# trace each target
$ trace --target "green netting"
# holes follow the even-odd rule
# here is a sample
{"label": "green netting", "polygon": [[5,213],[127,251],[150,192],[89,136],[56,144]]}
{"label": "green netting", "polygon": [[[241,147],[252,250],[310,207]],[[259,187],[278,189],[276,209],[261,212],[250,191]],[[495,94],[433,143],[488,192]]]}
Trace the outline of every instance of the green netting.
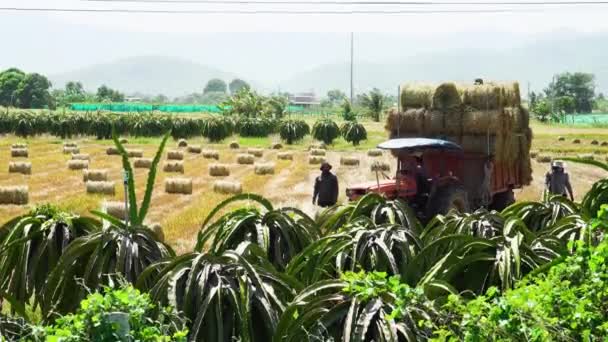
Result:
{"label": "green netting", "polygon": [[566,115],[562,117],[561,122],[569,124],[582,124],[580,125],[589,124],[608,124],[608,113],[597,113],[595,114],[580,114]]}
{"label": "green netting", "polygon": [[213,105],[159,105],[136,103],[75,103],[71,105],[71,109],[75,111],[95,111],[99,110],[117,112],[147,112],[151,111],[172,112],[176,113],[199,112],[217,113],[221,112],[220,107]]}

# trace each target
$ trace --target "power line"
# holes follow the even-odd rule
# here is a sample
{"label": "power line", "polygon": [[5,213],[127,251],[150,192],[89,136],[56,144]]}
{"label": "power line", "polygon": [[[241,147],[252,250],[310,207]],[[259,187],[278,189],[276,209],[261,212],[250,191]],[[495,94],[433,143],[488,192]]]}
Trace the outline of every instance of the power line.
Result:
{"label": "power line", "polygon": [[364,0],[358,1],[348,0],[344,1],[328,0],[296,0],[292,1],[286,0],[80,0],[84,2],[128,3],[168,4],[172,3],[177,4],[270,4],[293,5],[389,5],[412,6],[496,6],[581,6],[608,5],[608,1],[531,1],[527,2],[515,1],[456,2],[438,1],[396,1],[386,0],[374,1]]}

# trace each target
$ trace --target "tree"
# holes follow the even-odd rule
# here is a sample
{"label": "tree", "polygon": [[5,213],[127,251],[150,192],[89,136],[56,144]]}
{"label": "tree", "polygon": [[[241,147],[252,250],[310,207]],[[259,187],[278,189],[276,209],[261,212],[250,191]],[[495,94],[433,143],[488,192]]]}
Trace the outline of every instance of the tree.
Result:
{"label": "tree", "polygon": [[236,78],[231,81],[229,85],[229,89],[231,94],[233,95],[239,92],[241,89],[246,88],[250,88],[250,85],[245,81],[241,79]]}
{"label": "tree", "polygon": [[595,96],[595,77],[593,74],[580,72],[572,73],[567,73],[558,74],[554,81],[550,83],[548,88],[544,90],[548,98],[551,97],[556,99],[565,96],[569,96],[573,98],[575,102],[575,111],[581,113],[592,111],[593,103]]}
{"label": "tree", "polygon": [[166,96],[162,94],[160,94],[158,95],[152,99],[152,102],[160,104],[168,103],[169,102],[169,98]]}
{"label": "tree", "polygon": [[384,108],[384,95],[378,89],[374,88],[369,94],[364,94],[361,98],[360,103],[367,111],[369,116],[372,117],[373,121],[378,122],[380,121],[380,116]]}
{"label": "tree", "polygon": [[533,113],[538,119],[538,120],[542,122],[546,122],[549,118],[551,113],[551,108],[547,100],[540,100],[535,102],[535,104],[531,109]]}
{"label": "tree", "polygon": [[205,94],[211,92],[217,92],[226,93],[227,89],[227,85],[226,84],[223,80],[219,79],[211,79],[206,85],[203,92]]}
{"label": "tree", "polygon": [[124,100],[124,94],[123,94],[104,85],[98,88],[98,89],[96,97],[97,101],[104,102],[123,102]]}
{"label": "tree", "polygon": [[52,106],[52,98],[50,94],[51,83],[45,76],[36,73],[28,74],[21,80],[15,93],[20,108],[43,108],[46,106]]}
{"label": "tree", "polygon": [[21,82],[25,77],[25,73],[18,69],[13,68],[0,72],[0,105],[7,106],[16,105],[16,95],[15,93],[18,87]]}
{"label": "tree", "polygon": [[570,96],[562,96],[555,99],[555,105],[554,112],[558,112],[567,114],[571,114],[575,112],[576,110],[576,102],[574,98]]}
{"label": "tree", "polygon": [[328,91],[327,96],[330,102],[335,105],[340,104],[341,104],[346,97],[345,93],[338,89],[335,89]]}
{"label": "tree", "polygon": [[77,102],[84,102],[86,98],[86,94],[82,84],[79,82],[68,82],[65,87],[65,99],[68,103]]}
{"label": "tree", "polygon": [[281,96],[272,96],[267,100],[268,112],[276,119],[281,119],[287,110],[288,104],[289,102],[287,97]]}

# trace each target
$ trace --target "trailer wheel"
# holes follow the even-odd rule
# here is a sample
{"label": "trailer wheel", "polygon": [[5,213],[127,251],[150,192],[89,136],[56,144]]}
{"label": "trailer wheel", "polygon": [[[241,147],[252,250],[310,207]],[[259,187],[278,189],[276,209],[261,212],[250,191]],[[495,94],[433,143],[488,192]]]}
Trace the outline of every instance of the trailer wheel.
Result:
{"label": "trailer wheel", "polygon": [[489,208],[491,210],[499,211],[499,212],[503,210],[512,204],[515,203],[515,198],[513,190],[507,190],[507,191],[500,193],[495,194],[493,198],[493,200]]}
{"label": "trailer wheel", "polygon": [[437,190],[429,200],[426,211],[428,220],[438,215],[445,215],[454,210],[461,213],[469,212],[470,208],[466,189],[462,185],[456,184],[447,184]]}

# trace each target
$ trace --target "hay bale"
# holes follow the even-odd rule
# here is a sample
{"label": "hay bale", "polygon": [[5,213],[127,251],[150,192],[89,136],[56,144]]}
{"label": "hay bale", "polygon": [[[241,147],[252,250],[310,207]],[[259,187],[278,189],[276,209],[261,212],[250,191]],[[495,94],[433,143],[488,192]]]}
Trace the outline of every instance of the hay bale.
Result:
{"label": "hay bale", "polygon": [[409,109],[403,112],[399,112],[394,109],[388,112],[385,128],[390,134],[391,139],[401,137],[405,134],[411,133],[422,134],[425,130],[425,117],[426,109],[421,108],[419,109]]}
{"label": "hay bale", "polygon": [[105,169],[85,169],[83,172],[83,181],[86,182],[91,181],[98,182],[107,181],[108,179],[108,171]]}
{"label": "hay bale", "polygon": [[63,147],[78,147],[77,143],[73,142],[64,142],[63,145]]}
{"label": "hay bale", "polygon": [[271,175],[275,173],[275,165],[273,164],[255,164],[254,167],[254,173],[257,175]]}
{"label": "hay bale", "polygon": [[359,166],[360,162],[359,158],[355,157],[351,157],[343,156],[340,159],[340,164],[346,166]]}
{"label": "hay bale", "polygon": [[503,128],[503,123],[507,118],[508,113],[498,110],[491,110],[485,111],[466,109],[462,115],[462,129],[465,134],[494,134],[501,131]]}
{"label": "hay bale", "polygon": [[86,181],[86,190],[88,194],[94,194],[115,195],[115,182],[111,181]]}
{"label": "hay bale", "polygon": [[240,182],[220,181],[216,181],[213,186],[213,190],[218,193],[225,194],[238,194],[242,193],[242,185]]}
{"label": "hay bale", "polygon": [[326,150],[327,148],[326,144],[322,142],[321,142],[317,144],[313,144],[308,147],[308,149],[309,151],[313,149],[321,149]]}
{"label": "hay bale", "polygon": [[[434,135],[446,134],[449,126],[449,130],[457,135],[461,135],[462,131],[462,112],[455,110],[451,111],[449,114],[442,111],[436,110],[432,110],[424,112],[423,123],[424,131],[419,133]],[[448,121],[448,118],[450,118],[450,125],[447,125]],[[459,116],[453,119],[457,115]]]}
{"label": "hay bale", "polygon": [[189,153],[196,154],[200,154],[202,151],[202,149],[200,145],[192,145],[187,147],[187,152]]}
{"label": "hay bale", "polygon": [[63,153],[66,154],[79,154],[80,152],[79,148],[77,147],[68,147],[64,146],[63,149]]}
{"label": "hay bale", "polygon": [[143,157],[143,150],[139,149],[126,149],[126,152],[128,157],[141,158]]}
{"label": "hay bale", "polygon": [[128,142],[129,141],[125,138],[120,138],[119,142],[122,144],[127,144]]}
{"label": "hay bale", "polygon": [[324,157],[320,156],[310,156],[309,159],[309,164],[313,165],[317,165],[322,163],[326,161],[326,160]]}
{"label": "hay bale", "polygon": [[284,146],[280,143],[274,143],[271,145],[271,149],[275,149],[276,150],[284,148],[282,147]]}
{"label": "hay bale", "polygon": [[373,163],[372,164],[370,168],[372,172],[389,172],[390,170],[390,164],[384,162],[377,161]]}
{"label": "hay bale", "polygon": [[235,141],[232,141],[229,145],[230,149],[239,149],[240,147],[239,143]]}
{"label": "hay bale", "polygon": [[11,148],[14,149],[27,149],[28,147],[29,146],[25,143],[15,143],[11,145]]}
{"label": "hay bale", "polygon": [[436,88],[433,94],[432,101],[432,108],[443,110],[452,110],[461,106],[462,102],[461,96],[458,88],[455,83],[450,82],[446,82],[448,83],[443,83]]}
{"label": "hay bale", "polygon": [[532,151],[530,152],[530,156],[533,160],[534,159],[538,156],[538,152],[536,151]]}
{"label": "hay bale", "polygon": [[133,163],[134,167],[134,168],[149,169],[151,168],[153,162],[152,158],[136,158]]}
{"label": "hay bale", "polygon": [[577,158],[582,160],[591,161],[595,160],[594,156],[591,154],[581,154],[577,156]]}
{"label": "hay bale", "polygon": [[238,164],[247,165],[253,165],[255,161],[255,157],[253,155],[247,154],[238,154],[237,157],[237,162]]}
{"label": "hay bale", "polygon": [[435,91],[435,87],[431,85],[415,85],[405,84],[400,87],[400,99],[401,107],[404,111],[410,108],[428,108],[432,107],[433,95]]}
{"label": "hay bale", "polygon": [[120,220],[124,220],[127,218],[127,214],[125,204],[124,202],[112,201],[108,201],[103,203],[102,208],[102,212],[106,213],[107,214]]}
{"label": "hay bale", "polygon": [[538,156],[537,154],[536,161],[539,163],[550,163],[552,161],[552,157],[548,155],[544,155],[540,154]]}
{"label": "hay bale", "polygon": [[73,170],[79,170],[88,169],[89,163],[89,161],[85,160],[69,160],[67,164],[68,165],[68,169]]}
{"label": "hay bale", "polygon": [[558,139],[558,141],[565,141],[566,140],[565,137],[561,136],[559,136]]}
{"label": "hay bale", "polygon": [[165,181],[165,192],[172,194],[192,194],[193,189],[193,185],[192,178],[167,178]]}
{"label": "hay bale", "polygon": [[310,151],[310,155],[313,156],[325,156],[326,154],[326,150],[322,149],[311,149]]}
{"label": "hay bale", "polygon": [[282,152],[277,154],[277,159],[282,160],[293,160],[293,153],[291,152]]}
{"label": "hay bale", "polygon": [[9,173],[18,173],[26,175],[30,175],[32,171],[32,166],[31,162],[9,162]]}
{"label": "hay bale", "polygon": [[0,205],[24,205],[28,203],[29,199],[28,186],[2,186],[0,189]]}
{"label": "hay bale", "polygon": [[256,157],[262,157],[264,152],[263,149],[257,148],[249,148],[247,151],[247,153],[252,155]]}
{"label": "hay bale", "polygon": [[370,149],[369,151],[368,149],[367,156],[370,157],[379,157],[383,155],[383,151],[380,149]]}
{"label": "hay bale", "polygon": [[170,160],[182,160],[184,159],[184,155],[182,151],[172,150],[167,152],[167,159]]}
{"label": "hay bale", "polygon": [[602,143],[599,145],[603,147],[608,146],[608,142],[606,141],[602,141],[604,142],[600,142]]}
{"label": "hay bale", "polygon": [[187,147],[188,145],[188,144],[187,140],[183,139],[179,139],[178,143],[178,147]]}
{"label": "hay bale", "polygon": [[72,160],[85,160],[90,161],[90,155],[88,154],[72,154]]}
{"label": "hay bale", "polygon": [[519,107],[521,104],[520,88],[518,82],[509,82],[505,83],[487,82],[488,83],[473,85],[469,85],[461,87],[462,99],[463,104],[470,107],[481,110],[496,110],[505,107]]}
{"label": "hay bale", "polygon": [[163,242],[164,242],[165,239],[164,232],[161,225],[158,223],[149,223],[151,224],[147,224],[147,225],[151,231],[155,234],[158,241]]}
{"label": "hay bale", "polygon": [[18,157],[23,157],[27,158],[29,154],[28,149],[26,148],[11,148],[11,157],[15,158]]}
{"label": "hay bale", "polygon": [[581,140],[579,139],[575,139],[571,142],[574,144],[580,144],[581,142]]}
{"label": "hay bale", "polygon": [[180,173],[184,173],[184,165],[182,161],[166,161],[163,166],[163,171],[169,173],[176,172]]}
{"label": "hay bale", "polygon": [[208,159],[212,159],[219,160],[219,152],[216,150],[204,150],[202,153],[204,158]]}
{"label": "hay bale", "polygon": [[223,164],[213,164],[209,165],[209,175],[214,177],[218,177],[229,176],[230,174],[230,170],[228,166]]}
{"label": "hay bale", "polygon": [[118,149],[115,147],[108,147],[106,150],[106,154],[109,155],[118,155],[120,154]]}
{"label": "hay bale", "polygon": [[590,144],[593,145],[599,145],[599,141],[595,140],[592,140]]}

